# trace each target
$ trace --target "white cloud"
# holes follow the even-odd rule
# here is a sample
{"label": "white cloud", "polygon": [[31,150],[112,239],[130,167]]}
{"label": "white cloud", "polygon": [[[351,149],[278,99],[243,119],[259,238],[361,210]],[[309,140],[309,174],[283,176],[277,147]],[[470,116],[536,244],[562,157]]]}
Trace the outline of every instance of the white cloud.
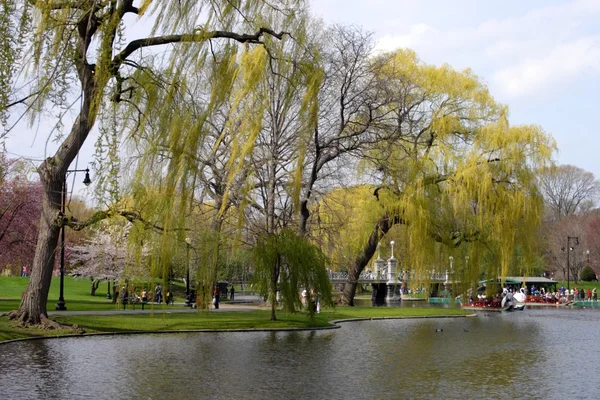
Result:
{"label": "white cloud", "polygon": [[494,74],[493,80],[496,85],[508,95],[513,96],[525,95],[537,91],[547,85],[551,85],[577,77],[583,74],[600,74],[600,36],[589,36],[570,42],[561,44],[552,49],[548,54],[538,58],[530,58],[522,61],[517,65],[502,69]]}
{"label": "white cloud", "polygon": [[392,50],[399,47],[413,48],[424,61],[437,64],[448,63],[459,69],[469,66],[479,75],[491,77],[492,91],[508,97],[523,96],[536,91],[547,90],[584,74],[598,75],[600,44],[596,23],[600,10],[600,0],[575,0],[519,12],[515,10],[514,15],[500,19],[489,19],[482,22],[475,20],[472,25],[462,23],[459,28],[443,28],[437,23],[426,21],[414,24],[398,34],[383,34],[377,45],[376,50]]}
{"label": "white cloud", "polygon": [[426,40],[427,36],[435,35],[435,30],[427,24],[420,23],[412,26],[407,34],[401,35],[385,35],[378,40],[375,50],[378,51],[390,51],[399,48],[414,48]]}

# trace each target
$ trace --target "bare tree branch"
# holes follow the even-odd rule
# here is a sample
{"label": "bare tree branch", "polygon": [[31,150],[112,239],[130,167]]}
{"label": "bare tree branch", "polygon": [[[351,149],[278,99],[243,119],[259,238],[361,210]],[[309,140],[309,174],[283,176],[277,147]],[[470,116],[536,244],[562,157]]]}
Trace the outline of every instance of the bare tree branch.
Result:
{"label": "bare tree branch", "polygon": [[226,31],[219,31],[205,32],[200,30],[192,34],[168,35],[139,39],[132,41],[119,53],[114,57],[112,63],[115,70],[122,64],[124,60],[137,50],[142,48],[174,43],[189,42],[196,42],[219,38],[230,39],[243,43],[263,43],[259,40],[266,34],[270,35],[278,39],[282,39],[285,34],[292,36],[286,31],[276,32],[269,28],[262,27],[255,34],[242,34]]}

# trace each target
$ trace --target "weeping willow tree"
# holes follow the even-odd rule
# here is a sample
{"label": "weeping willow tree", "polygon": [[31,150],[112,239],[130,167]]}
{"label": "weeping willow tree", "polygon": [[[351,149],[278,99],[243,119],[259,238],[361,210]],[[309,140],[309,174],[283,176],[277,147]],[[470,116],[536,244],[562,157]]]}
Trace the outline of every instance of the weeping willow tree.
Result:
{"label": "weeping willow tree", "polygon": [[[301,130],[297,125],[308,124],[311,99],[311,77],[315,70],[307,60],[305,19],[300,16],[292,20],[284,14],[273,15],[272,24],[285,26],[294,33],[294,37],[285,36],[280,39],[264,38],[265,46],[249,48],[230,43],[212,46],[210,55],[211,63],[201,70],[178,74],[176,84],[169,86],[150,84],[139,101],[152,109],[151,113],[138,113],[139,103],[129,108],[125,121],[138,132],[127,140],[135,157],[131,189],[133,198],[140,203],[145,201],[144,187],[159,188],[160,195],[154,216],[168,232],[182,226],[188,231],[177,234],[180,242],[187,235],[192,235],[202,254],[196,281],[201,293],[210,293],[218,274],[218,268],[227,250],[226,244],[232,233],[222,229],[234,225],[234,213],[238,218],[237,226],[241,236],[247,215],[245,211],[248,204],[257,209],[262,207],[270,224],[267,230],[274,231],[275,188],[280,189],[281,176],[268,175],[268,183],[263,179],[262,171],[278,168],[288,178],[286,170],[294,169],[290,158]],[[272,137],[282,136],[282,125],[295,126],[285,131],[287,158],[274,156],[274,150],[266,144]],[[210,222],[200,225],[193,214],[210,208]],[[257,201],[252,193],[256,190],[271,193],[265,201]],[[175,74],[172,69],[162,73],[163,78]],[[169,107],[163,106],[160,99],[169,98]],[[164,251],[169,252],[170,243],[165,239]]]}
{"label": "weeping willow tree", "polygon": [[[30,282],[18,310],[10,314],[24,324],[48,324],[46,305],[59,229],[65,225],[81,228],[87,224],[78,224],[60,212],[61,192],[66,173],[109,100],[121,104],[137,105],[142,116],[152,103],[169,106],[170,97],[152,97],[155,85],[174,89],[181,84],[181,75],[187,71],[203,71],[212,61],[211,48],[222,41],[239,43],[243,46],[231,46],[229,62],[223,63],[222,74],[215,77],[221,83],[209,102],[216,104],[234,89],[231,84],[237,75],[237,61],[249,65],[235,96],[241,100],[253,90],[253,71],[262,71],[268,57],[267,52],[255,49],[269,40],[284,38],[286,23],[296,17],[296,13],[303,5],[302,0],[268,1],[261,0],[211,1],[182,0],[178,1],[143,0],[134,4],[134,0],[73,0],[27,1],[2,0],[5,21],[0,21],[0,36],[9,49],[2,58],[0,84],[4,85],[12,79],[15,66],[27,66],[23,81],[30,82],[12,99],[0,98],[3,116],[9,106],[17,105],[34,120],[41,118],[45,110],[52,109],[58,122],[54,131],[60,144],[57,152],[40,164],[38,171],[44,190],[40,231]],[[202,137],[188,120],[181,120],[179,133],[173,132],[172,146],[181,154],[177,146],[183,143],[192,146]],[[165,182],[166,191],[174,192],[178,183],[185,182],[179,192],[190,191],[188,168],[177,162]],[[129,16],[147,17],[152,28],[146,37],[130,40],[127,34],[134,24]],[[69,112],[77,116],[66,134],[62,134]],[[153,48],[168,45],[161,57],[149,57]],[[164,220],[164,229],[170,229],[178,223],[176,212],[173,220]],[[157,65],[168,72],[165,80],[160,72],[155,72]],[[147,102],[138,101],[144,96],[148,98]],[[15,33],[20,33],[19,39],[15,40]]]}
{"label": "weeping willow tree", "polygon": [[542,212],[542,200],[535,183],[536,169],[550,163],[555,146],[554,141],[537,126],[510,126],[506,107],[495,102],[485,86],[468,70],[458,72],[446,65],[439,67],[424,64],[408,49],[386,55],[385,67],[377,71],[390,101],[385,106],[386,120],[378,124],[377,129],[394,134],[372,146],[366,153],[362,169],[380,182],[373,193],[384,211],[370,232],[361,249],[355,256],[344,292],[345,303],[352,304],[358,277],[372,257],[381,238],[396,224],[406,225],[410,268],[423,277],[431,269],[440,253],[438,244],[442,244],[447,256],[466,248],[471,260],[467,269],[457,265],[457,276],[464,282],[473,283],[482,272],[490,276],[506,276],[518,242],[522,262],[526,265],[534,259],[537,230]]}
{"label": "weeping willow tree", "polygon": [[[303,306],[298,289],[303,288],[309,293],[314,293],[324,306],[332,306],[331,286],[326,271],[328,260],[318,247],[289,229],[285,229],[277,235],[270,235],[260,238],[253,250],[254,270],[252,281],[260,293],[268,298],[271,305],[271,320],[276,320],[277,292],[279,290],[284,309],[290,313]],[[314,311],[312,306],[314,299],[308,294],[307,299],[309,304],[308,309],[311,317]]]}

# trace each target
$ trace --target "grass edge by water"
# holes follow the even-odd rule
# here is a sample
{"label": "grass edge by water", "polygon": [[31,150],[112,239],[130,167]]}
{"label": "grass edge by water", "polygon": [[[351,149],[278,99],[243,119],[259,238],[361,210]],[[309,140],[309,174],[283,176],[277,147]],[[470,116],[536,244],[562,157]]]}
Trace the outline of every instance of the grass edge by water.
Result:
{"label": "grass edge by water", "polygon": [[334,326],[332,321],[365,319],[443,317],[463,317],[470,314],[464,310],[452,308],[447,309],[437,308],[384,308],[362,307],[338,307],[334,309],[326,309],[311,320],[305,312],[291,313],[277,312],[277,321],[269,321],[270,311],[266,310],[216,312],[200,311],[196,313],[172,314],[160,312],[150,314],[90,315],[55,316],[50,318],[65,326],[76,325],[86,332],[82,335],[72,329],[42,330],[35,327],[25,328],[18,327],[16,322],[9,320],[7,314],[0,315],[0,344],[21,339],[47,338],[69,336],[84,336],[92,334],[173,332],[206,331],[237,331],[280,330],[302,329],[301,330],[330,328]]}

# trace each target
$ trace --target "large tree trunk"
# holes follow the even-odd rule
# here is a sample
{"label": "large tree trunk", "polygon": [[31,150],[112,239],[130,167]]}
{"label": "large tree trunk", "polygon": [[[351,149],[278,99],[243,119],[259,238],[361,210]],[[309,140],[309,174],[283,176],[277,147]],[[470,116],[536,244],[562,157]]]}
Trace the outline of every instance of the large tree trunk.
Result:
{"label": "large tree trunk", "polygon": [[48,320],[46,306],[52,275],[55,252],[57,245],[61,226],[67,222],[61,212],[61,196],[66,178],[67,170],[85,141],[94,123],[97,111],[97,104],[93,104],[96,88],[93,66],[79,63],[78,67],[79,77],[82,84],[82,93],[83,97],[82,108],[69,133],[53,157],[49,157],[37,168],[43,188],[42,209],[39,227],[39,233],[30,280],[27,288],[23,295],[19,309],[10,313],[10,318],[18,320],[21,325],[40,324],[44,327],[55,327],[59,325]]}
{"label": "large tree trunk", "polygon": [[22,325],[33,324],[52,325],[47,319],[46,305],[49,291],[60,229],[59,224],[62,187],[62,179],[52,179],[47,175],[42,173],[42,167],[40,167],[40,174],[44,188],[42,200],[42,211],[39,226],[39,234],[28,286],[22,297],[19,311],[14,311],[9,315],[13,319],[18,319]]}
{"label": "large tree trunk", "polygon": [[393,224],[388,215],[384,214],[379,220],[373,230],[367,242],[361,252],[355,259],[348,273],[348,280],[345,284],[343,294],[342,302],[347,305],[354,306],[353,302],[359,277],[362,272],[377,250],[377,245],[382,237],[389,231]]}

